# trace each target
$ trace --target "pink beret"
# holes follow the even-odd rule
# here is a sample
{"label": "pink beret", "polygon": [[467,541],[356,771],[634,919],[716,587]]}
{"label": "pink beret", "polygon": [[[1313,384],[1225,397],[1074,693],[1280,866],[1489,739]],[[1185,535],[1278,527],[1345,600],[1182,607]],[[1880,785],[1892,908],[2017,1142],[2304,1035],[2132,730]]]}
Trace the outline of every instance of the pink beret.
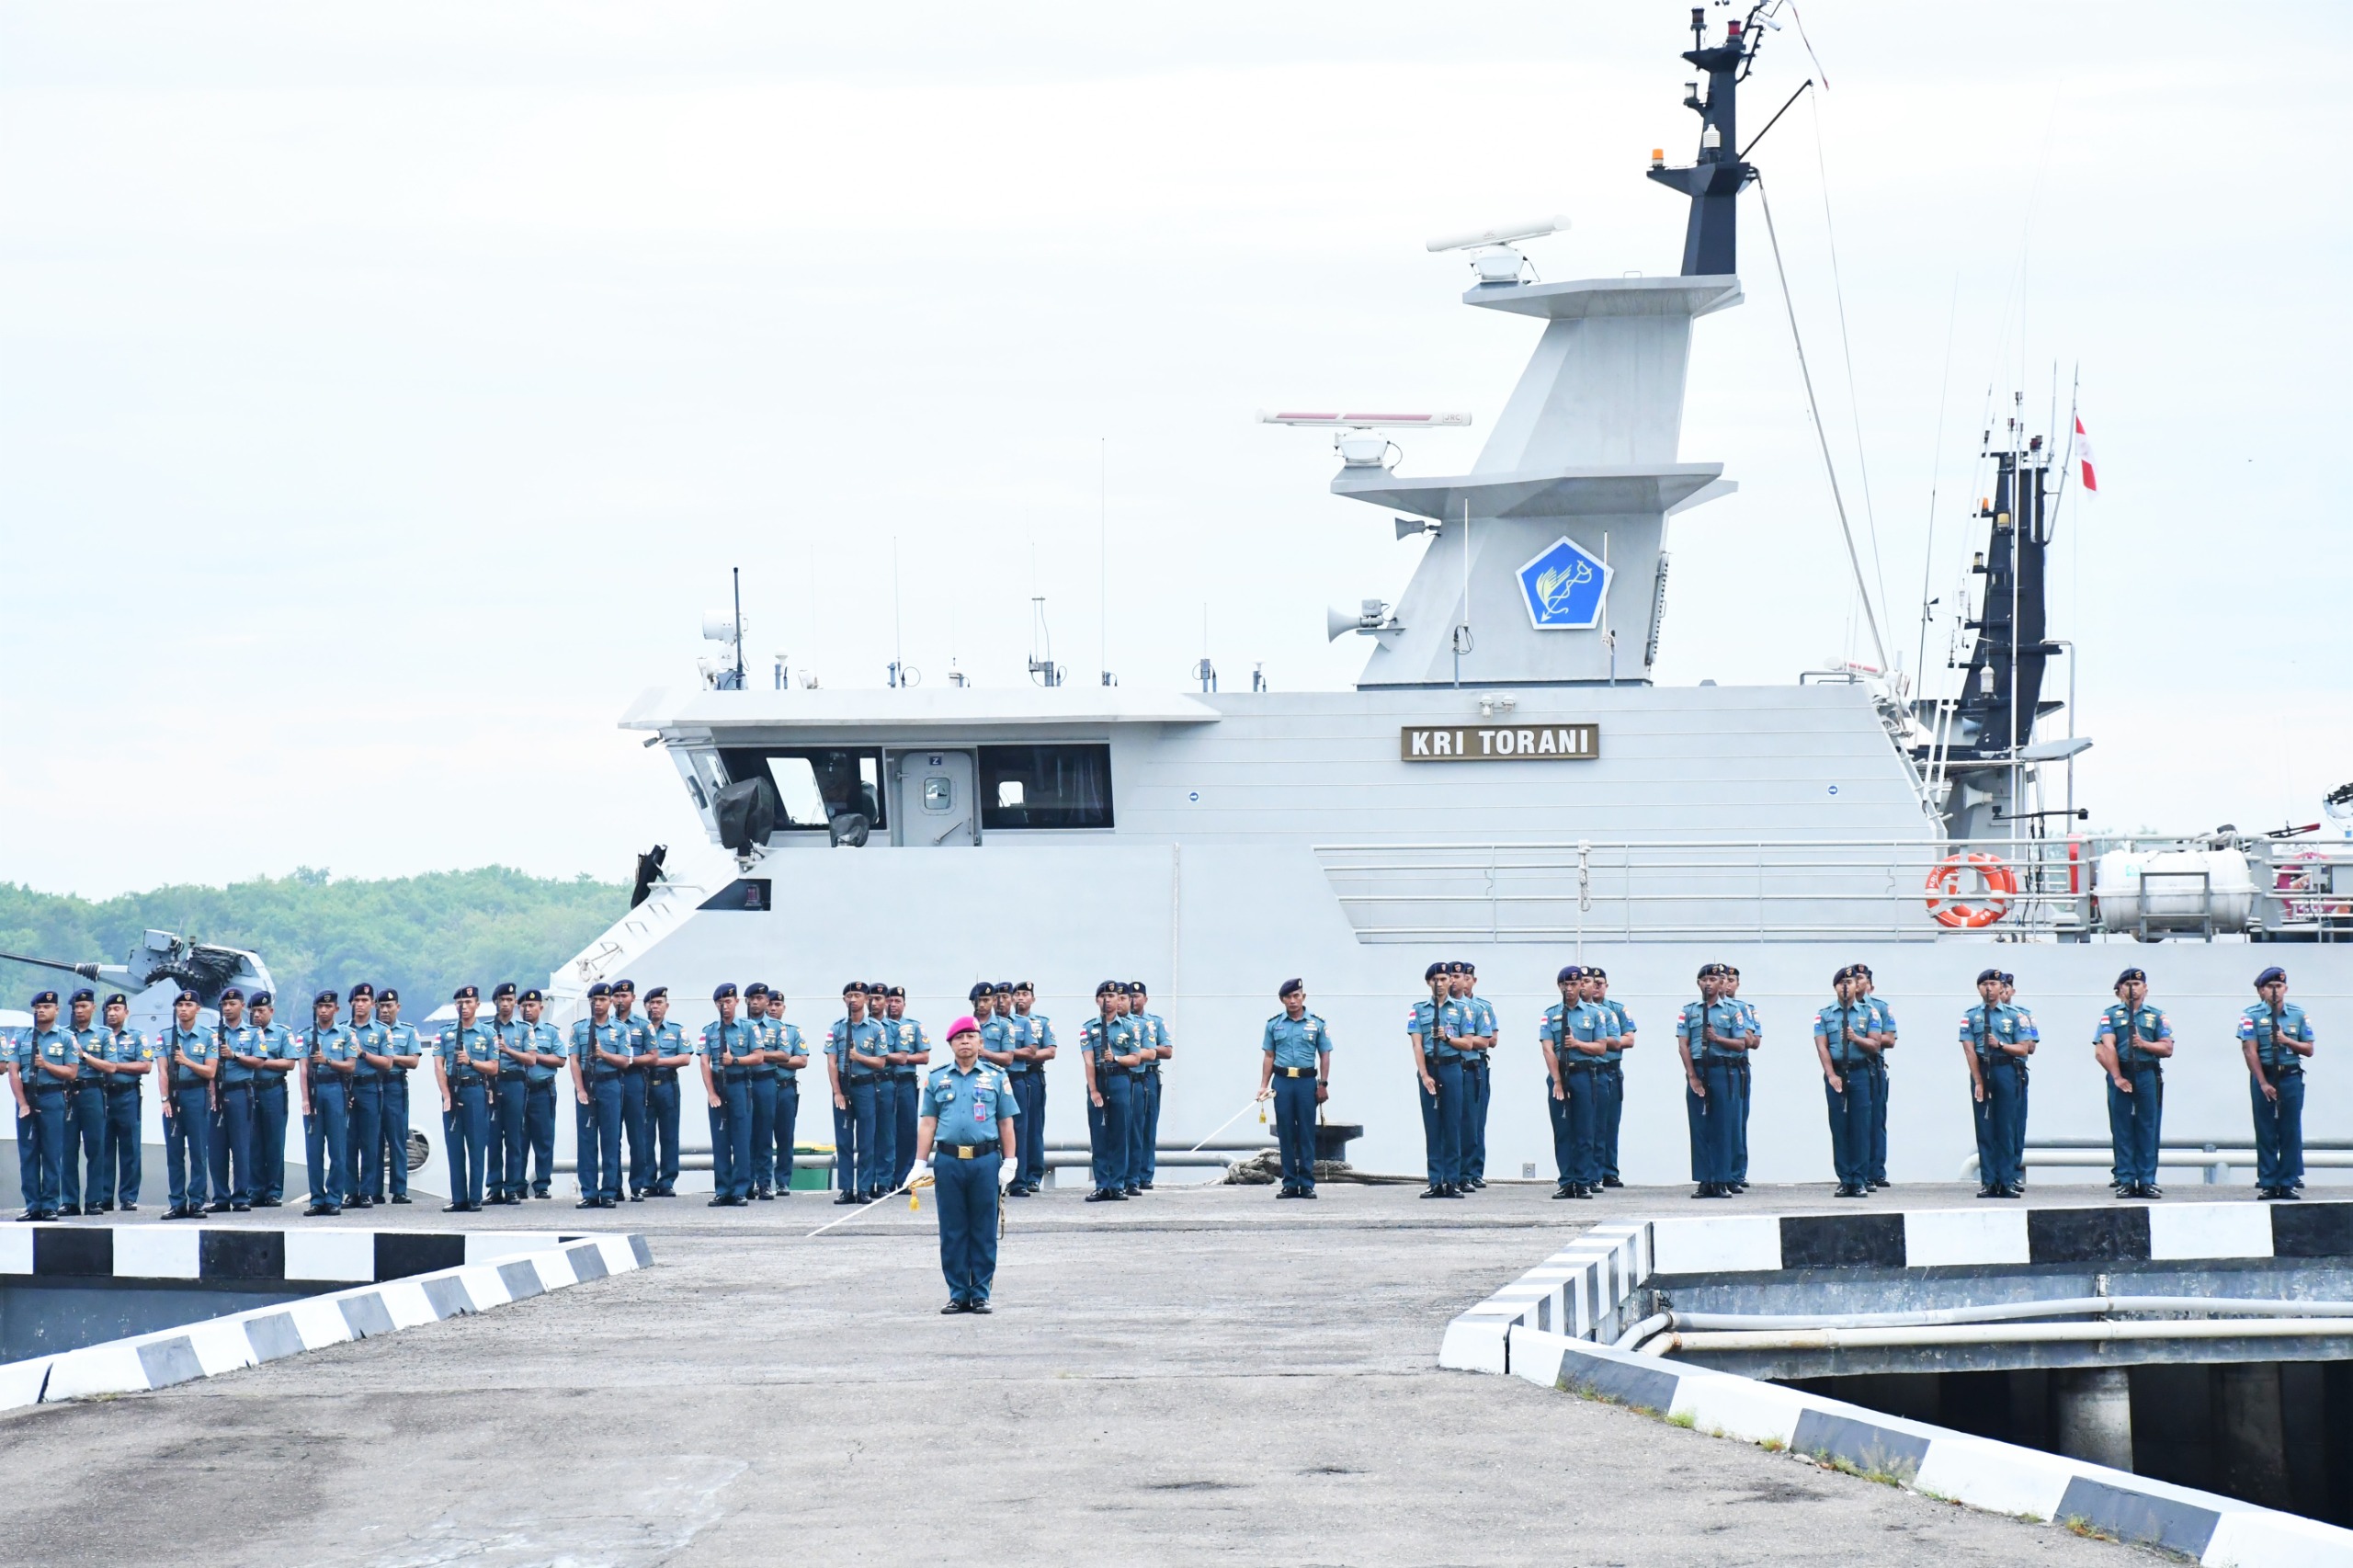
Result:
{"label": "pink beret", "polygon": [[947,1032],[947,1038],[951,1041],[961,1034],[980,1032],[980,1026],[970,1015],[958,1017],[949,1027]]}

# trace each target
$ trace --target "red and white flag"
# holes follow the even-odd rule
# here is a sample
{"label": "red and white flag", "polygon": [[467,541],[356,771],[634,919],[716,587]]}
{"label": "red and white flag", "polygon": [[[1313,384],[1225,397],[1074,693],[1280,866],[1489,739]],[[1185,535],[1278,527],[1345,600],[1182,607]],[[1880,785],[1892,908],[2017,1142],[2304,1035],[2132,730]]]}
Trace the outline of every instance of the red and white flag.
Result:
{"label": "red and white flag", "polygon": [[2092,448],[2081,418],[2077,415],[2075,418],[2075,441],[2081,466],[2081,483],[2085,491],[2097,494],[2098,488]]}

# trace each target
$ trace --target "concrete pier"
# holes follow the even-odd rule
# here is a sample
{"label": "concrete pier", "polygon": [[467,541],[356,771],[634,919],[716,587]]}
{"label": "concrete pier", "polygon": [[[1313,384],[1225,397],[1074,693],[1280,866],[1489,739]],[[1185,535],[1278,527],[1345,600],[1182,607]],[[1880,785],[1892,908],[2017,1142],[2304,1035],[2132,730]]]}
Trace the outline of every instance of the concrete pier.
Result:
{"label": "concrete pier", "polygon": [[2065,1369],[2053,1374],[2057,1446],[2062,1454],[2129,1471],[2133,1466],[2130,1371],[2125,1368]]}

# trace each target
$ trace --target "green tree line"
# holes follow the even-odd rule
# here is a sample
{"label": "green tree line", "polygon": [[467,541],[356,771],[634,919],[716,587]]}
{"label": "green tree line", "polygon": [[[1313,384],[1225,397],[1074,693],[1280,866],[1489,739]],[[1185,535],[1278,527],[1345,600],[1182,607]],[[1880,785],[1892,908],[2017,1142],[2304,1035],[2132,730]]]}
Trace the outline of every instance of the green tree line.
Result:
{"label": "green tree line", "polygon": [[[179,884],[96,902],[0,882],[0,950],[56,960],[121,962],[150,927],[258,953],[283,996],[306,1000],[320,988],[345,990],[357,980],[400,988],[411,1020],[423,1018],[465,983],[488,988],[503,980],[539,985],[626,910],[629,888],[580,877],[548,880],[494,866],[385,880],[334,879],[325,871],[303,867],[283,879],[261,878],[221,887]],[[0,960],[0,1005],[20,1009],[33,992],[71,983],[58,972]]]}

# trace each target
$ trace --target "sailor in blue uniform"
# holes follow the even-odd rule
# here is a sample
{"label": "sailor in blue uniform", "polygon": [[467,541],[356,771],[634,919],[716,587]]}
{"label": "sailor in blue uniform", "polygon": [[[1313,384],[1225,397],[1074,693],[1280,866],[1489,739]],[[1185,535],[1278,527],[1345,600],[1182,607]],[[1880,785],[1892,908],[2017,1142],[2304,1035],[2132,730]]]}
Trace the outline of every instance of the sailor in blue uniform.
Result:
{"label": "sailor in blue uniform", "polygon": [[1555,978],[1561,1000],[1544,1009],[1539,1027],[1540,1053],[1544,1068],[1544,1095],[1556,1171],[1555,1200],[1574,1198],[1574,1159],[1570,1132],[1568,1089],[1563,1054],[1570,1013],[1583,1003],[1583,968],[1574,964],[1562,967]]}
{"label": "sailor in blue uniform", "polygon": [[1454,1042],[1460,1031],[1460,1011],[1453,1000],[1447,963],[1435,960],[1425,969],[1425,983],[1430,994],[1409,1007],[1407,1035],[1417,1082],[1425,1133],[1427,1185],[1423,1199],[1446,1199],[1461,1197],[1460,1122],[1464,1091],[1461,1058]]}
{"label": "sailor in blue uniform", "polygon": [[[18,1067],[20,1176],[31,1176],[24,1187],[28,1208],[20,1219],[52,1220],[60,1217],[64,1163],[74,1155],[69,1146],[68,1096],[78,1075],[78,1046],[72,1032],[58,1023],[59,996],[53,990],[36,994],[30,1005],[34,1022],[23,1037],[17,1053]],[[183,1009],[191,1035],[195,1011],[193,1004]],[[27,1171],[23,1155],[29,1149],[31,1169]],[[204,1085],[197,1083],[200,1100]],[[181,1202],[176,1190],[174,1208]]]}
{"label": "sailor in blue uniform", "polygon": [[2025,1052],[2031,1048],[2018,1011],[2002,1000],[2003,972],[1988,968],[1976,979],[1981,1003],[1964,1012],[1958,1035],[1971,1075],[1982,1186],[1979,1198],[2022,1198],[2023,1170],[2012,1170],[2013,1122],[2020,1117]]}
{"label": "sailor in blue uniform", "polygon": [[376,1200],[408,1205],[410,1118],[409,1073],[420,1064],[425,1049],[415,1027],[400,1020],[401,1001],[397,989],[387,985],[377,993],[375,1017],[383,1032],[380,1057],[375,1065],[380,1083],[381,1116],[381,1153],[379,1180],[369,1195]]}
{"label": "sailor in blue uniform", "polygon": [[734,1031],[742,1026],[738,1018],[740,1001],[738,987],[731,983],[719,985],[712,994],[718,1018],[704,1027],[695,1044],[707,1116],[712,1163],[713,1202],[731,1194],[733,1177],[731,1119],[735,1102],[728,1092],[727,1062]]}
{"label": "sailor in blue uniform", "polygon": [[1124,1012],[1124,988],[1120,983],[1106,980],[1095,989],[1098,1015],[1081,1028],[1082,1069],[1089,1098],[1088,1113],[1092,1187],[1086,1202],[1124,1200],[1128,1077],[1115,1057],[1125,1051],[1128,1026]]}
{"label": "sailor in blue uniform", "polygon": [[1859,962],[1853,965],[1855,998],[1871,1009],[1876,1017],[1872,1027],[1880,1040],[1880,1050],[1869,1062],[1873,1080],[1872,1129],[1869,1166],[1869,1187],[1882,1188],[1891,1186],[1887,1172],[1887,1130],[1889,1099],[1888,1054],[1899,1044],[1897,1025],[1891,1006],[1877,994],[1875,977],[1869,965]]}
{"label": "sailor in blue uniform", "polygon": [[829,1029],[827,1051],[834,1084],[838,1193],[835,1201],[853,1203],[881,1197],[884,1171],[879,1163],[879,1081],[886,1070],[880,1024],[866,1015],[867,993],[863,983],[853,982],[843,989],[844,1015]]}
{"label": "sailor in blue uniform", "polygon": [[1696,1199],[1726,1199],[1737,1190],[1733,1179],[1737,1152],[1737,1108],[1733,1081],[1734,1068],[1745,1051],[1740,1009],[1727,997],[1727,966],[1712,961],[1699,970],[1699,1000],[1684,1006],[1678,1020],[1678,1051],[1684,1069]]}
{"label": "sailor in blue uniform", "polygon": [[301,1065],[301,1043],[295,1032],[274,1019],[274,996],[269,992],[256,992],[249,1000],[249,1016],[256,1030],[254,1054],[261,1064],[256,1074],[253,1140],[256,1187],[252,1201],[255,1208],[275,1208],[282,1205],[285,1183],[287,1133],[290,1123],[290,1083]]}
{"label": "sailor in blue uniform", "polygon": [[168,1204],[165,1219],[199,1219],[207,1199],[210,1144],[211,1084],[218,1067],[214,1036],[196,1027],[201,1000],[194,990],[184,989],[176,999],[174,1020],[158,1044],[158,1058],[163,1064],[165,1089],[164,1105]]}
{"label": "sailor in blue uniform", "polygon": [[776,1080],[770,1060],[779,1035],[767,1011],[771,989],[766,983],[753,982],[743,988],[743,1020],[750,1030],[757,1049],[745,1079],[745,1100],[749,1129],[749,1183],[746,1192],[747,1200],[772,1199],[774,1180],[773,1134]]}
{"label": "sailor in blue uniform", "polygon": [[809,1051],[801,1029],[784,1018],[787,1002],[782,991],[771,985],[768,995],[768,1014],[775,1031],[767,1062],[776,1077],[776,1107],[773,1129],[776,1196],[789,1199],[795,1171],[797,1119],[799,1108],[798,1073],[809,1064]]}
{"label": "sailor in blue uniform", "polygon": [[1152,1190],[1156,1174],[1156,1151],[1163,1085],[1162,1063],[1173,1059],[1173,1042],[1164,1017],[1148,1010],[1149,996],[1144,983],[1138,979],[1128,983],[1130,1015],[1138,1026],[1140,1042],[1149,1048],[1139,1090],[1143,1101],[1137,1108],[1141,1125],[1133,1143],[1142,1165],[1137,1186],[1142,1190]]}
{"label": "sailor in blue uniform", "polygon": [[1620,1132],[1623,1105],[1622,1054],[1636,1045],[1636,1026],[1625,1006],[1608,996],[1608,976],[1600,966],[1584,966],[1583,984],[1589,1000],[1610,1012],[1609,1044],[1602,1058],[1597,1082],[1600,1094],[1602,1187],[1622,1187],[1619,1166]]}
{"label": "sailor in blue uniform", "polygon": [[1284,1010],[1267,1020],[1262,1035],[1262,1062],[1259,1098],[1274,1100],[1283,1183],[1277,1198],[1316,1198],[1314,1174],[1316,1107],[1328,1097],[1332,1042],[1325,1021],[1307,1010],[1303,982],[1295,978],[1283,982],[1278,992]]}
{"label": "sailor in blue uniform", "polygon": [[1486,1130],[1492,1099],[1493,1055],[1499,1028],[1494,1006],[1474,994],[1477,978],[1475,965],[1466,960],[1451,965],[1460,985],[1457,997],[1464,1018],[1464,1030],[1459,1041],[1462,1050],[1466,1090],[1470,1102],[1467,1138],[1462,1146],[1459,1186],[1471,1191],[1485,1187]]}
{"label": "sailor in blue uniform", "polygon": [[1753,1097],[1753,1054],[1761,1045],[1761,1022],[1755,1007],[1738,997],[1741,975],[1735,965],[1722,965],[1721,1000],[1737,1011],[1737,1029],[1717,1031],[1721,1034],[1736,1034],[1740,1041],[1739,1050],[1730,1058],[1730,1083],[1735,1112],[1732,1126],[1733,1143],[1729,1167],[1729,1183],[1733,1193],[1746,1191],[1749,1157],[1748,1131]]}
{"label": "sailor in blue uniform", "polygon": [[36,1031],[54,1025],[57,998],[53,990],[37,994],[32,1004],[35,1027],[13,1031],[0,1031],[0,1044],[6,1047],[5,1065],[9,1090],[15,1103],[19,1184],[25,1208],[17,1217],[19,1223],[51,1219],[41,1204],[41,1133],[31,1094],[38,1074],[34,1043]]}
{"label": "sailor in blue uniform", "polygon": [[[63,1214],[97,1213],[97,1172],[105,1152],[104,1082],[98,1071],[82,1069],[66,1092],[66,1151],[62,1165]],[[75,1039],[78,1062],[101,1055],[103,1030],[96,1017],[95,991],[81,987],[68,996],[66,1030]],[[89,1178],[90,1204],[85,1211],[83,1198],[85,1173]]]}
{"label": "sailor in blue uniform", "polygon": [[1123,1050],[1113,1055],[1115,1069],[1125,1068],[1128,1084],[1123,1195],[1131,1199],[1141,1195],[1147,1161],[1148,1118],[1151,1068],[1158,1056],[1147,1018],[1142,1010],[1143,997],[1138,983],[1116,983],[1122,996],[1123,1021],[1128,1028]]}
{"label": "sailor in blue uniform", "polygon": [[1879,1048],[1876,1011],[1858,996],[1859,985],[1852,965],[1834,974],[1834,1001],[1816,1012],[1813,1036],[1824,1081],[1837,1198],[1869,1197],[1873,1103],[1877,1080],[1870,1064]]}
{"label": "sailor in blue uniform", "polygon": [[2172,1028],[2163,1010],[2149,1004],[2146,971],[2132,966],[2120,972],[2113,989],[2119,1002],[2103,1012],[2094,1038],[2095,1056],[2109,1079],[2107,1099],[2113,1153],[2112,1184],[2119,1199],[2161,1199],[2157,1180],[2164,1092],[2163,1063],[2174,1051]]}
{"label": "sailor in blue uniform", "polygon": [[942,1313],[988,1313],[997,1250],[1000,1174],[1017,1153],[1017,1103],[1004,1070],[980,1060],[981,1029],[973,1018],[959,1017],[949,1030],[952,1062],[931,1073],[926,1082],[915,1157],[907,1180],[931,1173],[938,1214],[940,1257],[950,1298]]}
{"label": "sailor in blue uniform", "polygon": [[2284,969],[2275,966],[2261,971],[2254,985],[2259,1001],[2245,1008],[2237,1027],[2237,1037],[2248,1067],[2257,1153],[2257,1196],[2264,1200],[2299,1199],[2304,1176],[2302,1114],[2304,1096],[2304,1064],[2313,1054],[2316,1039],[2310,1020],[2302,1007],[2286,1000],[2288,981]]}
{"label": "sailor in blue uniform", "polygon": [[[883,1027],[886,1060],[892,1065],[894,1166],[889,1183],[893,1189],[904,1184],[914,1162],[933,1046],[919,1021],[905,1017],[906,1000],[904,987],[891,984],[885,992]],[[1019,1036],[1010,1017],[1011,987],[1007,985],[1002,997],[1008,1031],[1017,1044]]]}
{"label": "sailor in blue uniform", "polygon": [[253,1165],[253,1095],[256,1076],[260,1068],[259,1032],[244,1017],[245,999],[240,987],[224,987],[218,1001],[218,1024],[212,1034],[217,1072],[213,1084],[213,1117],[210,1145],[210,1198],[208,1212],[247,1211],[259,1187]]}
{"label": "sailor in blue uniform", "polygon": [[[681,1026],[668,1017],[670,1003],[666,986],[654,986],[645,994],[646,1028],[651,1054],[646,1060],[648,1113],[658,1154],[654,1181],[645,1192],[648,1197],[675,1198],[676,1185],[682,1167],[679,1142],[681,1102],[678,1071],[692,1064],[695,1052]],[[535,1195],[547,1196],[542,1184]],[[536,1022],[536,1007],[528,1016]]]}
{"label": "sailor in blue uniform", "polygon": [[1579,967],[1572,981],[1552,1045],[1560,1089],[1563,1090],[1569,1198],[1588,1200],[1600,1191],[1603,1171],[1601,1066],[1614,1040],[1615,1014],[1593,1001],[1591,971]]}
{"label": "sailor in blue uniform", "polygon": [[648,1064],[654,1052],[642,1018],[635,1014],[636,992],[633,981],[625,977],[612,982],[613,1021],[625,1043],[629,1062],[619,1080],[622,1108],[622,1127],[628,1148],[626,1185],[630,1201],[641,1201],[655,1179],[659,1161],[653,1139],[648,1094]]}
{"label": "sailor in blue uniform", "polygon": [[1035,1012],[1035,988],[1031,981],[1018,981],[1014,993],[1016,1027],[1020,1040],[1009,1072],[1026,1135],[1020,1138],[1015,1179],[1006,1190],[1009,1197],[1030,1196],[1040,1190],[1046,1169],[1043,1138],[1047,1098],[1047,1075],[1043,1065],[1058,1056],[1058,1044],[1050,1017]]}
{"label": "sailor in blue uniform", "polygon": [[484,1202],[491,1205],[520,1204],[527,1190],[528,1123],[531,1072],[537,1063],[537,1044],[530,1028],[519,1016],[518,989],[512,982],[503,982],[493,987],[494,1016],[488,1026],[497,1048],[497,1069],[490,1087],[490,1130]]}
{"label": "sailor in blue uniform", "polygon": [[[107,1105],[106,1153],[102,1162],[103,1184],[92,1186],[102,1211],[136,1212],[142,1184],[142,1086],[155,1060],[155,1049],[142,1032],[127,1027],[128,999],[123,993],[109,994],[103,1006],[104,1041],[97,1064]],[[86,1072],[95,1064],[86,1053],[82,1065]]]}
{"label": "sailor in blue uniform", "polygon": [[301,1110],[304,1120],[310,1197],[303,1217],[328,1217],[341,1214],[341,1196],[349,1185],[349,1081],[357,1070],[357,1056],[348,1029],[335,1019],[340,999],[335,991],[320,991],[314,997],[313,1025],[299,1037]]}
{"label": "sailor in blue uniform", "polygon": [[374,1019],[374,990],[369,983],[352,984],[345,997],[349,1009],[347,1028],[355,1054],[356,1067],[347,1082],[350,1156],[348,1186],[341,1195],[345,1207],[369,1208],[382,1157],[381,1078],[378,1062],[386,1062],[384,1032]]}
{"label": "sailor in blue uniform", "polygon": [[436,1063],[441,1094],[452,1199],[444,1211],[478,1213],[483,1207],[491,1146],[490,1096],[493,1084],[502,1068],[498,1037],[489,1023],[478,1022],[479,989],[470,984],[459,987],[451,997],[457,1011],[456,1023],[438,1037]]}
{"label": "sailor in blue uniform", "polygon": [[[567,1045],[577,1100],[575,1175],[581,1196],[575,1208],[593,1209],[616,1207],[621,1184],[621,1094],[619,1078],[629,1062],[628,1041],[612,1017],[610,983],[592,983],[585,994],[591,1015],[574,1023]],[[724,1143],[714,1143],[714,1159],[724,1157]],[[732,1005],[733,987],[727,987]]]}

